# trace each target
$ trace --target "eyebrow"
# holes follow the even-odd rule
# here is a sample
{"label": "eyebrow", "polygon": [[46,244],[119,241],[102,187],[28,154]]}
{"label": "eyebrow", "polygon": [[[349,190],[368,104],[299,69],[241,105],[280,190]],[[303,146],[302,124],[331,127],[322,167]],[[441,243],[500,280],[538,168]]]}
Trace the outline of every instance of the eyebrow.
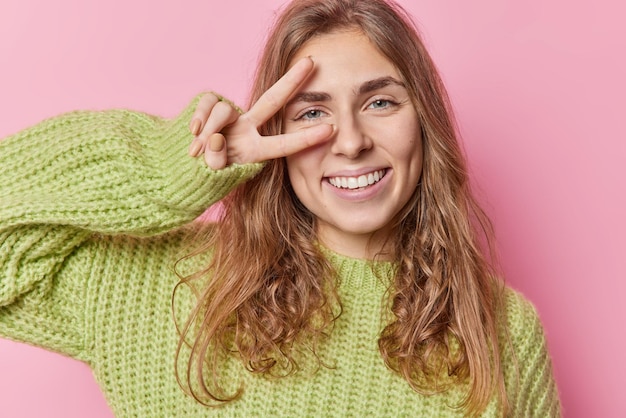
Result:
{"label": "eyebrow", "polygon": [[301,92],[293,96],[286,105],[287,107],[293,104],[300,102],[319,102],[330,101],[331,97],[328,93],[320,92]]}
{"label": "eyebrow", "polygon": [[[363,82],[358,89],[358,95],[369,93],[376,90],[381,89],[390,85],[395,85],[406,88],[404,83],[390,76],[386,76]],[[300,92],[293,96],[286,105],[286,107],[299,102],[323,102],[332,100],[330,94],[323,92],[308,91],[310,92]]]}
{"label": "eyebrow", "polygon": [[367,93],[386,87],[390,85],[396,85],[405,88],[404,83],[390,76],[386,76],[364,82],[359,88],[358,93],[363,94]]}

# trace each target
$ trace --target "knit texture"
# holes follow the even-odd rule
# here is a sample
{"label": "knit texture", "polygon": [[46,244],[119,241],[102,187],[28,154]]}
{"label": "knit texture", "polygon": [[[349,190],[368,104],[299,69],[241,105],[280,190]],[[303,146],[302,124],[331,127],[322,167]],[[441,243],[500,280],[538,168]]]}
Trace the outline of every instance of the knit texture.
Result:
{"label": "knit texture", "polygon": [[[320,348],[320,355],[327,367],[306,367],[287,378],[273,379],[248,373],[235,359],[224,365],[224,379],[234,388],[244,386],[242,398],[218,408],[207,408],[189,397],[179,388],[174,373],[175,350],[179,338],[172,314],[172,291],[178,280],[172,264],[185,253],[196,219],[205,209],[261,170],[262,164],[235,165],[222,170],[210,170],[201,160],[187,157],[187,148],[192,138],[187,129],[197,98],[176,119],[168,120],[132,111],[74,112],[48,120],[0,142],[0,335],[41,346],[89,363],[116,417],[456,417],[464,415],[453,407],[465,395],[462,387],[431,396],[417,395],[401,377],[386,367],[376,347],[386,286],[380,279],[392,274],[393,264],[348,258],[326,251],[337,272],[343,311],[328,340]],[[551,417],[560,415],[559,401],[541,323],[532,305],[508,288],[504,312],[516,361],[503,332],[500,336],[507,389],[514,417]],[[184,290],[176,295],[176,318],[184,319],[192,305],[192,297]],[[200,268],[206,260],[191,259],[182,266],[190,271]],[[492,401],[483,416],[498,416],[497,405]]]}

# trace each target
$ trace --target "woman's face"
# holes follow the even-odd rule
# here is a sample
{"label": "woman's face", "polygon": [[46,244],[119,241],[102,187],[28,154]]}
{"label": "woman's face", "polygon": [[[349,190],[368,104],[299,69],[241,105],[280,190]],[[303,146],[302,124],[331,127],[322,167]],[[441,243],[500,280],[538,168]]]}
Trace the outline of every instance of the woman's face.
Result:
{"label": "woman's face", "polygon": [[398,70],[362,33],[354,31],[342,31],[319,36],[306,43],[290,63],[309,55],[315,63],[314,72],[290,99],[285,109],[284,130],[290,132],[321,123],[334,124],[336,129],[328,142],[287,157],[287,164],[290,181],[298,198],[317,218],[317,232],[320,242],[337,252],[353,257],[370,258],[382,249],[382,242],[389,235],[391,221],[405,205],[416,188],[422,171],[422,144],[418,117]]}

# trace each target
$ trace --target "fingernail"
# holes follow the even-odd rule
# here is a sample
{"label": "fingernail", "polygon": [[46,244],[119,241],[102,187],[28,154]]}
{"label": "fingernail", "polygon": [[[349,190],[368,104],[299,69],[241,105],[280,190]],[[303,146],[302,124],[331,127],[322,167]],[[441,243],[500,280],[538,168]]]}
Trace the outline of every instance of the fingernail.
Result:
{"label": "fingernail", "polygon": [[201,124],[200,120],[193,118],[190,124],[190,130],[193,135],[198,135],[198,134],[200,130]]}
{"label": "fingernail", "polygon": [[214,133],[216,134],[212,134],[209,138],[209,149],[214,152],[218,152],[222,151],[225,145],[225,137],[220,133]]}
{"label": "fingernail", "polygon": [[198,156],[198,155],[202,148],[202,144],[200,140],[195,140],[190,144],[189,151],[190,156],[194,157]]}

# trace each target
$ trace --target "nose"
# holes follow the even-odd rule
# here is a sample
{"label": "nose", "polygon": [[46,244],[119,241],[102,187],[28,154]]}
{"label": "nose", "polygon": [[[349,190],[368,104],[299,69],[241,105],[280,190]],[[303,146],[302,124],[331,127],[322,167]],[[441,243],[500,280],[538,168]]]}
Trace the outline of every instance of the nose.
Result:
{"label": "nose", "polygon": [[336,131],[331,143],[331,152],[337,155],[340,155],[350,159],[355,159],[365,151],[372,147],[372,141],[366,134],[364,130],[355,117],[347,117],[335,122],[336,127]]}

